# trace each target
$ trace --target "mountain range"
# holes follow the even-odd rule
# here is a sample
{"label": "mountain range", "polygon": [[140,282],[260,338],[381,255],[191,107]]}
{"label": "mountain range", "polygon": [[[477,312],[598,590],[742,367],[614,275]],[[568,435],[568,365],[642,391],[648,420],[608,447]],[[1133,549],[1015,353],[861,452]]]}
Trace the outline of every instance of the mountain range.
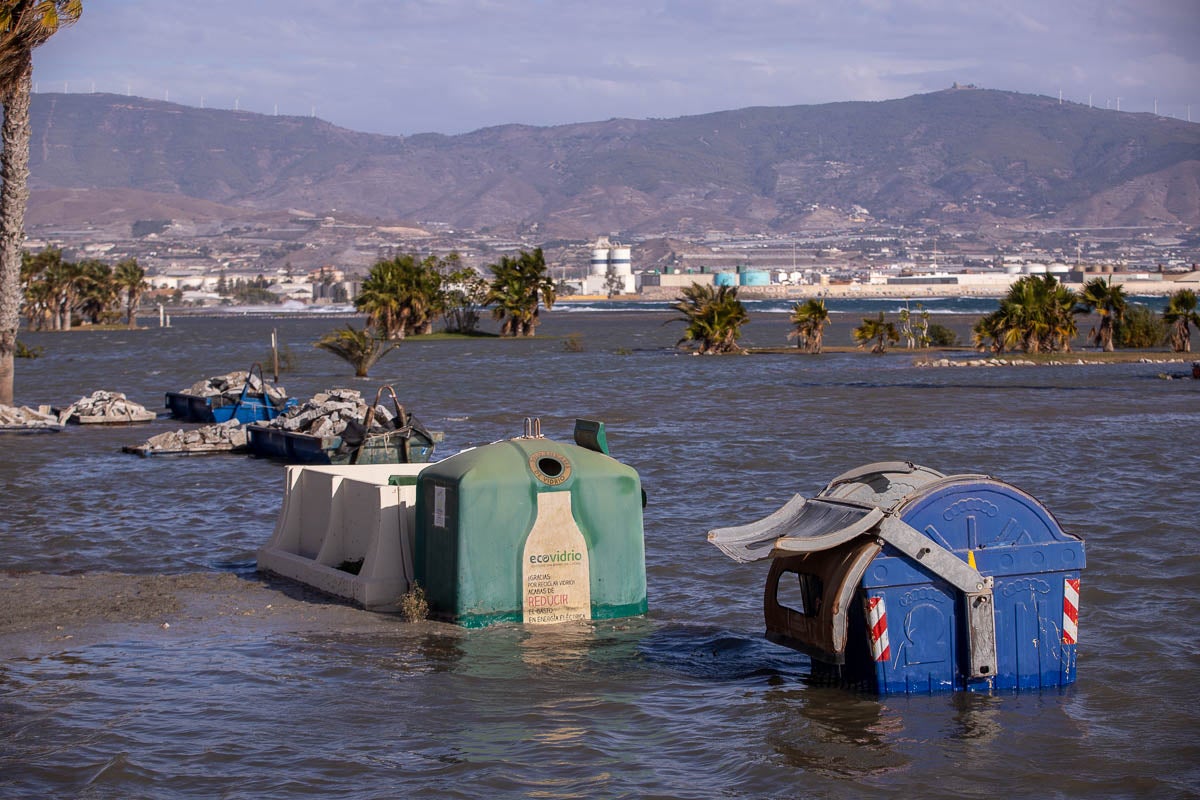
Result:
{"label": "mountain range", "polygon": [[1121,113],[1034,95],[959,87],[890,101],[752,108],[670,119],[619,119],[546,127],[507,125],[456,135],[388,136],[351,131],[314,118],[193,107],[114,94],[35,94],[32,111],[30,219],[82,224],[99,217],[221,219],[293,209],[420,225],[441,224],[487,232],[584,239],[602,233],[788,232],[818,229],[850,218],[892,224],[1036,224],[1044,227],[1193,226],[1200,224],[1200,124],[1148,114]]}

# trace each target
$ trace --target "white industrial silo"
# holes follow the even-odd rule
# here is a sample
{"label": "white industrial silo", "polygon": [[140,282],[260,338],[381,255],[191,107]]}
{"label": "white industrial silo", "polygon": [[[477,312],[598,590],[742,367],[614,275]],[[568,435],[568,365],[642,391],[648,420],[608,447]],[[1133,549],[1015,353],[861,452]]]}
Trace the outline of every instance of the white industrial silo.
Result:
{"label": "white industrial silo", "polygon": [[1062,262],[1054,262],[1047,267],[1047,272],[1061,281],[1065,281],[1066,277],[1070,271],[1070,267]]}
{"label": "white industrial silo", "polygon": [[1005,266],[1005,270],[1006,274],[1011,275],[1019,275],[1022,271],[1022,265],[1014,263],[1010,263]]}
{"label": "white industrial silo", "polygon": [[592,250],[592,254],[590,264],[590,275],[604,277],[608,272],[610,251],[609,248],[597,247]]}
{"label": "white industrial silo", "polygon": [[631,261],[631,248],[627,247],[618,246],[613,248],[609,251],[609,265],[613,273],[617,275],[623,276],[632,274]]}
{"label": "white industrial silo", "polygon": [[1028,263],[1024,269],[1025,273],[1029,275],[1044,275],[1047,271],[1046,265],[1041,263]]}

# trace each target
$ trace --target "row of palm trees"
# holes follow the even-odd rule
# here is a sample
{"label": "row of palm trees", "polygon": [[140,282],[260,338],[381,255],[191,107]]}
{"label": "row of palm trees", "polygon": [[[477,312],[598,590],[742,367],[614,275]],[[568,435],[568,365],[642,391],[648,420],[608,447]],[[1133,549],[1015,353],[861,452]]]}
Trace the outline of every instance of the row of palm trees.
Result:
{"label": "row of palm trees", "polygon": [[338,356],[353,366],[357,377],[367,377],[371,367],[409,335],[429,334],[437,317],[443,320],[447,332],[474,333],[481,310],[490,306],[493,318],[501,322],[501,336],[533,336],[539,320],[539,306],[551,308],[558,297],[541,248],[502,258],[489,266],[493,276],[490,281],[462,264],[456,252],[444,257],[403,254],[375,263],[363,284],[354,306],[367,314],[368,322],[362,329],[349,325],[324,335],[314,346]]}
{"label": "row of palm trees", "polygon": [[[1088,336],[1089,342],[1107,351],[1113,351],[1119,337],[1128,346],[1154,347],[1166,340],[1176,352],[1190,352],[1190,326],[1200,327],[1196,293],[1184,288],[1172,294],[1160,319],[1142,306],[1130,306],[1122,288],[1099,277],[1089,281],[1076,293],[1049,276],[1026,276],[1013,283],[997,310],[979,319],[972,331],[974,346],[997,354],[1017,349],[1029,353],[1070,351],[1071,341],[1078,336],[1077,318],[1085,313],[1097,315],[1100,323]],[[692,343],[701,354],[738,352],[741,327],[750,321],[734,287],[691,284],[672,306],[687,327],[677,344]],[[898,326],[881,312],[874,318],[864,318],[851,334],[859,347],[878,354],[904,339],[910,348],[945,343],[942,336],[952,333],[929,321],[929,311],[918,306],[919,320],[915,325],[909,310],[902,310]],[[823,299],[809,299],[792,306],[790,339],[797,339],[797,346],[812,353],[821,353],[825,326],[830,325],[830,315]]]}
{"label": "row of palm trees", "polygon": [[[742,348],[738,343],[742,326],[749,321],[748,313],[738,298],[736,287],[693,284],[681,290],[683,295],[671,306],[681,314],[686,326],[683,336],[676,345],[693,342],[700,354],[739,352]],[[873,352],[884,352],[888,344],[897,343],[903,334],[911,346],[927,346],[931,342],[929,312],[921,308],[921,324],[914,330],[907,309],[901,312],[901,326],[886,320],[882,311],[877,318],[866,318],[853,332],[854,339],[862,347],[870,344]],[[787,338],[797,340],[798,347],[814,354],[822,352],[824,331],[831,321],[830,313],[823,299],[815,298],[794,304],[790,317],[792,329]]]}
{"label": "row of palm trees", "polygon": [[490,281],[462,264],[456,252],[444,257],[432,255],[421,258],[412,254],[404,254],[376,263],[364,281],[355,303],[356,308],[368,315],[369,324],[383,340],[404,339],[407,335],[431,333],[434,321],[441,317],[448,332],[470,333],[474,331],[482,309],[490,307],[493,318],[501,322],[501,336],[532,336],[538,323],[540,305],[551,309],[556,299],[556,291],[540,247],[531,252],[522,251],[516,256],[505,256],[489,267],[493,276]]}
{"label": "row of palm trees", "polygon": [[118,322],[123,314],[128,327],[136,327],[135,314],[143,294],[149,288],[143,268],[133,258],[120,261],[114,266],[94,259],[72,262],[65,260],[60,249],[49,248],[36,254],[24,253],[20,273],[23,298],[21,309],[30,330],[70,330],[74,320],[85,320],[94,324]]}
{"label": "row of palm trees", "polygon": [[1095,313],[1100,322],[1087,336],[1088,343],[1112,353],[1120,339],[1130,346],[1156,346],[1166,340],[1175,352],[1190,352],[1190,326],[1200,324],[1195,291],[1182,288],[1171,295],[1159,321],[1147,309],[1130,305],[1122,287],[1100,278],[1089,279],[1078,292],[1068,289],[1051,276],[1025,276],[1012,285],[997,310],[977,321],[971,333],[976,348],[999,354],[1009,350],[1022,350],[1027,353],[1050,352],[1069,352],[1072,340],[1078,336],[1077,316]]}

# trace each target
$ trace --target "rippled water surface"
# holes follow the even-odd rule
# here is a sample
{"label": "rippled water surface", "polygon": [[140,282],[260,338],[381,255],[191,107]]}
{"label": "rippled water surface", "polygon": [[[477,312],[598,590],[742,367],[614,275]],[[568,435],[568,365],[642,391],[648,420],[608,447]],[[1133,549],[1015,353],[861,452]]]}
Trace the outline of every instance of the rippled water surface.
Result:
{"label": "rippled water surface", "polygon": [[[918,369],[905,354],[695,358],[669,350],[681,330],[663,313],[553,312],[533,341],[409,341],[361,380],[310,343],[343,321],[326,318],[176,319],[170,329],[25,335],[45,355],[17,363],[18,402],[64,405],[96,389],[117,390],[157,411],[164,392],[267,359],[272,327],[297,360],[280,382],[300,399],[332,386],[353,386],[370,395],[387,382],[428,426],[446,431],[443,453],[519,434],[524,416],[539,416],[547,436],[568,440],[575,416],[606,420],[613,454],[639,471],[649,498],[645,518],[650,614],[557,632],[508,626],[470,632],[444,625],[395,622],[386,635],[221,635],[192,632],[71,646],[36,659],[0,653],[0,795],[18,797],[1092,797],[1192,797],[1200,793],[1200,748],[1196,743],[1200,647],[1192,630],[1200,592],[1200,455],[1200,382],[1156,377],[1184,366],[1143,364],[1014,368]],[[987,472],[1029,491],[1086,542],[1077,684],[1060,692],[877,698],[810,684],[808,660],[761,638],[764,564],[735,565],[704,541],[707,529],[754,520],[853,466],[884,459],[907,459],[947,472]],[[284,488],[281,465],[241,456],[142,459],[119,451],[179,424],[164,420],[135,428],[71,428],[57,435],[0,436],[0,560],[15,571],[234,572],[252,581],[254,553],[270,533]],[[787,317],[775,314],[746,328],[752,344],[782,344]]]}

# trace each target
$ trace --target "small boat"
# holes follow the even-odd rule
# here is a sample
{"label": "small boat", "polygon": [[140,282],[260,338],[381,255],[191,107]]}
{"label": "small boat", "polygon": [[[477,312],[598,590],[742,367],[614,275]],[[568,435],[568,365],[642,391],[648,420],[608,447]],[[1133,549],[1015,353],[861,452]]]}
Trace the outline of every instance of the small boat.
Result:
{"label": "small boat", "polygon": [[[246,426],[248,450],[252,455],[282,460],[294,464],[329,464],[333,465],[427,463],[431,461],[437,444],[444,440],[442,431],[430,431],[400,405],[391,386],[380,388],[374,405],[369,406],[363,424],[352,424],[337,435],[320,435],[288,430],[276,425],[253,423]],[[371,433],[375,419],[375,410],[385,389],[391,393],[395,408],[394,427]]]}
{"label": "small boat", "polygon": [[272,420],[277,416],[298,405],[296,398],[287,398],[281,407],[272,402],[265,392],[252,392],[252,377],[257,369],[260,385],[265,387],[261,366],[255,363],[247,374],[247,379],[237,400],[231,402],[226,396],[220,394],[205,396],[181,392],[165,392],[165,405],[170,411],[172,417],[186,422],[221,423],[234,419],[243,424]]}

